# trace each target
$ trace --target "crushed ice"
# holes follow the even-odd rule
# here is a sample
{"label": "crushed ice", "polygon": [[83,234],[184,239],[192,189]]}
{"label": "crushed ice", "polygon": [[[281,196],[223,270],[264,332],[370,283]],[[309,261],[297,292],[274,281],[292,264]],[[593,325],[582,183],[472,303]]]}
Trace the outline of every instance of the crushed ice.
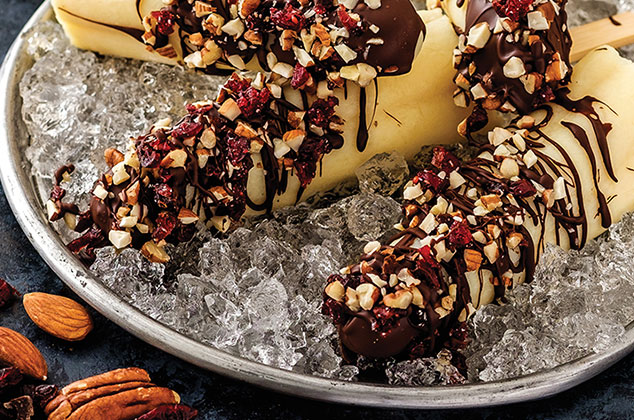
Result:
{"label": "crushed ice", "polygon": [[[284,369],[354,381],[359,370],[353,366],[340,366],[334,326],[319,313],[324,277],[355,259],[365,242],[386,235],[400,216],[399,205],[389,196],[397,191],[410,172],[399,154],[378,155],[357,171],[362,194],[320,202],[320,208],[306,204],[277,212],[273,217],[241,227],[223,240],[201,231],[191,243],[169,249],[175,259],[166,266],[150,263],[130,248],[116,255],[112,248],[101,249],[92,268],[107,286],[145,313],[193,338],[229,352]],[[70,47],[57,24],[50,22],[38,25],[28,36],[28,52],[36,60],[19,85],[23,100],[23,117],[32,140],[25,153],[43,198],[47,198],[53,172],[61,163],[73,162],[77,167],[68,195],[82,200],[104,167],[102,156],[104,148],[124,145],[129,137],[144,132],[151,123],[164,117],[178,118],[187,102],[213,98],[222,78],[196,74],[158,64],[102,57]],[[491,305],[478,312],[472,319],[473,344],[468,348],[469,381],[487,381],[522,375],[559,365],[593,351],[600,352],[622,339],[625,325],[634,320],[634,216],[628,217],[582,251],[566,253],[555,247],[548,247],[533,283],[516,288],[504,306]],[[391,384],[416,386],[453,383],[461,380],[442,354],[438,357],[390,364],[386,373]],[[622,10],[632,10],[632,1],[571,0],[568,8],[572,26]],[[634,49],[623,50],[633,58]]]}

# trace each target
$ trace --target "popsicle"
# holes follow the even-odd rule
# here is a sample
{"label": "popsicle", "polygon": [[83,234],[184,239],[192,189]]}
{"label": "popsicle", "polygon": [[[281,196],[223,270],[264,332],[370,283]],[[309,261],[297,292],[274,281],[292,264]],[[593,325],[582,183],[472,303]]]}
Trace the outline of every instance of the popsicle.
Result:
{"label": "popsicle", "polygon": [[[354,170],[375,154],[396,149],[408,158],[417,153],[425,143],[446,144],[456,140],[455,127],[464,115],[457,114],[451,96],[452,88],[451,47],[456,41],[455,33],[440,10],[421,13],[430,38],[422,47],[409,74],[377,78],[367,88],[353,82],[322,91],[311,92],[305,89],[294,89],[287,79],[277,77],[274,73],[260,74],[248,83],[234,79],[230,83],[233,87],[224,91],[214,104],[197,105],[208,110],[215,109],[222,114],[218,117],[232,128],[224,134],[238,137],[248,143],[248,176],[232,180],[232,188],[224,188],[225,180],[218,177],[206,179],[205,191],[213,187],[223,187],[232,201],[239,191],[245,191],[241,206],[231,205],[232,210],[208,213],[204,220],[209,226],[227,230],[230,220],[238,220],[241,216],[261,213],[292,204],[318,193],[327,191],[354,178]],[[207,131],[200,129],[190,143],[178,145],[187,155],[184,179],[178,186],[172,185],[184,198],[187,187],[197,183],[191,164],[199,147],[216,154],[213,159],[203,158],[205,170],[234,175],[226,141],[211,142],[201,136]],[[193,119],[209,129],[215,124],[200,116],[196,106],[190,109],[190,114],[174,128],[176,133],[188,132],[182,125]],[[418,84],[418,89],[412,89],[412,75],[420,72],[419,65],[432,80],[444,80],[443,83]],[[57,192],[48,204],[49,216],[53,219],[60,218],[64,208]],[[418,102],[421,94],[436,98],[434,102],[415,106],[405,105]],[[138,171],[154,163],[141,160]],[[182,202],[176,212],[183,206],[191,210],[194,203]],[[174,130],[163,126],[168,135]],[[160,150],[161,157],[166,156],[167,150]],[[245,131],[244,126],[256,132]],[[253,141],[262,144],[250,146]]]}
{"label": "popsicle", "polygon": [[441,148],[436,150],[431,165],[415,176],[404,188],[403,217],[399,233],[386,243],[369,242],[358,262],[329,277],[324,294],[324,312],[334,319],[347,358],[353,360],[357,354],[372,358],[428,356],[445,347],[454,350],[466,345],[465,322],[477,309],[502,297],[507,289],[531,279],[545,244],[554,243],[566,249],[578,249],[634,208],[634,112],[632,108],[634,63],[620,57],[614,49],[605,47],[592,52],[575,66],[569,87],[555,92],[555,101],[544,105],[531,114],[516,118],[510,126],[491,130],[476,159],[463,163]]}

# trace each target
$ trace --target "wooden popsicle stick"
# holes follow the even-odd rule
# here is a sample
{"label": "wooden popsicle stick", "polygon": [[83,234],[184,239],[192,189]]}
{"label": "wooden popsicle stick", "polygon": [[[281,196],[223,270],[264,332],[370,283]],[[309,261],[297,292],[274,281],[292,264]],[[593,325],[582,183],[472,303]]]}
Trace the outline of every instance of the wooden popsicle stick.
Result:
{"label": "wooden popsicle stick", "polygon": [[581,59],[589,52],[596,48],[606,44],[611,46],[617,48],[634,43],[634,12],[627,12],[579,26],[570,30],[573,42],[570,58],[572,63]]}

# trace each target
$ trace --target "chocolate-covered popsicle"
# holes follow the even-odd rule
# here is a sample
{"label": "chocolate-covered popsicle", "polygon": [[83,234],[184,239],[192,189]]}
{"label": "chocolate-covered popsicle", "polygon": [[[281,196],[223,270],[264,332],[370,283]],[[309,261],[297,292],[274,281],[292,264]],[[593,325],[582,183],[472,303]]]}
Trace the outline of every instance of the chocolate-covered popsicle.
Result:
{"label": "chocolate-covered popsicle", "polygon": [[53,0],[53,6],[57,17],[74,45],[104,54],[179,64],[213,73],[247,69],[258,71],[271,71],[287,74],[298,64],[308,69],[313,77],[325,79],[328,72],[338,72],[342,66],[361,63],[371,66],[378,75],[395,75],[408,73],[424,38],[425,26],[409,0],[328,1],[254,0],[227,1],[223,0],[88,0]]}
{"label": "chocolate-covered popsicle", "polygon": [[480,307],[503,297],[506,289],[531,279],[545,244],[553,243],[568,249],[578,249],[634,208],[634,142],[630,133],[634,128],[634,116],[631,104],[634,91],[629,81],[634,77],[634,63],[619,57],[615,50],[605,47],[591,53],[575,67],[569,89],[557,90],[555,101],[542,105],[535,113],[516,119],[509,127],[492,129],[477,158],[463,163],[442,149],[437,149],[431,165],[419,173],[405,186],[401,232],[385,244],[368,242],[360,261],[329,277],[325,292],[324,312],[333,318],[348,358],[356,354],[374,358],[431,356],[443,347],[457,349],[465,344],[465,322]]}

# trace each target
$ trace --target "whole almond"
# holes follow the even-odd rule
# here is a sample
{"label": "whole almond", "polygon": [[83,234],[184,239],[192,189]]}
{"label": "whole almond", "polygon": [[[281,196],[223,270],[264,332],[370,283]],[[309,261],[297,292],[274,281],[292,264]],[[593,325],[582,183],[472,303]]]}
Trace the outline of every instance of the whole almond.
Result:
{"label": "whole almond", "polygon": [[34,378],[42,380],[46,380],[47,376],[47,365],[40,351],[34,346],[32,342],[21,334],[5,327],[0,327],[0,361],[18,369],[23,373]]}
{"label": "whole almond", "polygon": [[93,328],[93,323],[89,314],[83,306],[71,299],[65,297],[43,293],[30,293],[23,296],[23,302],[26,312],[35,324],[43,330],[56,337],[68,341],[79,341],[85,338]]}

